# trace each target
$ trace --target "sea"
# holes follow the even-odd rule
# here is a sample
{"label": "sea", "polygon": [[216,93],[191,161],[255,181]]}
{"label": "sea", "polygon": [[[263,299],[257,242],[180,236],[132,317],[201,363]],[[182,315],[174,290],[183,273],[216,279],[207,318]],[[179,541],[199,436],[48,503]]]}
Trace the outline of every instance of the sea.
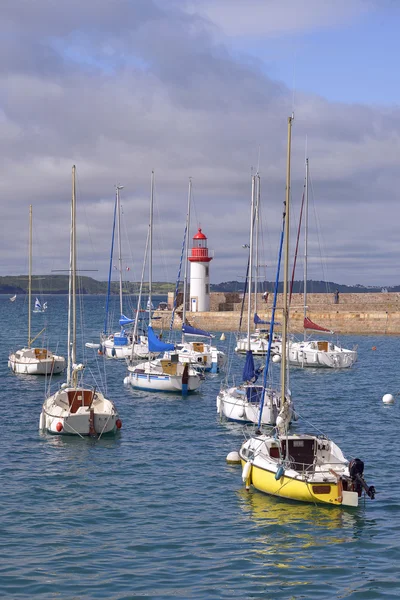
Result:
{"label": "sea", "polygon": [[[85,361],[88,384],[94,378],[116,404],[122,421],[122,430],[115,438],[85,439],[41,434],[38,429],[41,406],[46,393],[66,380],[64,374],[50,381],[45,378],[13,375],[7,368],[8,352],[27,343],[27,303],[21,296],[12,304],[7,296],[0,296],[1,375],[0,468],[0,598],[23,599],[190,599],[391,599],[400,598],[400,411],[399,337],[379,336],[341,336],[343,346],[358,345],[358,363],[348,371],[292,369],[289,384],[300,419],[293,425],[296,432],[321,432],[334,439],[348,458],[359,457],[365,462],[365,480],[377,490],[376,499],[363,499],[357,509],[296,503],[269,497],[251,489],[248,493],[242,484],[240,467],[227,465],[226,454],[239,448],[244,437],[241,425],[221,423],[216,411],[216,397],[225,375],[209,375],[198,393],[189,396],[135,391],[124,386],[125,363],[106,359],[84,346],[85,342],[97,342],[104,323],[105,299],[100,296],[80,296],[78,361]],[[43,314],[32,314],[32,338],[45,327],[44,338],[51,349],[66,355],[67,296],[47,296],[48,310]],[[218,331],[213,342],[229,355],[229,376],[240,381],[244,358],[234,355],[234,334]],[[381,398],[386,392],[395,395],[394,405],[385,405]]]}

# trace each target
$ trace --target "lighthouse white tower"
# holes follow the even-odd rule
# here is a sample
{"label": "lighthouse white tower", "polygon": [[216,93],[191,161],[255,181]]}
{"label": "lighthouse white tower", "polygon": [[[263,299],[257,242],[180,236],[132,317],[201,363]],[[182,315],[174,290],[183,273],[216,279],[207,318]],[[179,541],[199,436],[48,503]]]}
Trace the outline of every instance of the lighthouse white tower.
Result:
{"label": "lighthouse white tower", "polygon": [[190,256],[188,258],[191,264],[190,275],[190,310],[193,312],[206,312],[210,310],[210,294],[209,271],[209,264],[213,257],[208,255],[207,238],[202,232],[200,227],[193,238],[193,243]]}

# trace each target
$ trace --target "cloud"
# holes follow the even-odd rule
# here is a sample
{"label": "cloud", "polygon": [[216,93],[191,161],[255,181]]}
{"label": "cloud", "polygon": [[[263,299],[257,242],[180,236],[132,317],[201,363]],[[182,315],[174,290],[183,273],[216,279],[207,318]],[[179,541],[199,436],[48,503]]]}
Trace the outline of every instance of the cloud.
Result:
{"label": "cloud", "polygon": [[[77,164],[78,184],[79,261],[82,269],[95,264],[100,279],[107,276],[115,183],[123,184],[124,255],[140,274],[148,223],[151,169],[156,173],[156,206],[154,276],[156,280],[175,280],[185,222],[188,176],[193,178],[192,236],[200,222],[216,255],[211,265],[212,282],[236,279],[245,267],[242,246],[248,240],[250,216],[250,172],[259,165],[262,178],[265,249],[269,279],[273,279],[285,188],[286,122],[292,108],[291,94],[284,84],[267,76],[258,60],[249,54],[238,57],[219,31],[225,0],[212,3],[199,3],[196,14],[178,2],[88,0],[82,4],[74,0],[66,4],[41,0],[17,3],[5,0],[0,8],[0,126],[0,192],[3,220],[7,223],[0,243],[4,260],[2,274],[26,271],[28,205],[33,203],[36,250],[34,263],[36,273],[66,268],[68,260],[71,166]],[[378,204],[397,210],[396,175],[399,165],[400,112],[397,107],[389,108],[334,103],[315,95],[298,93],[293,133],[292,180],[293,210],[298,212],[303,185],[305,141],[307,137],[316,206],[324,232],[324,246],[329,259],[328,277],[347,284],[366,269],[358,283],[397,283],[396,273],[383,281],[382,258],[365,257],[379,224],[382,250],[394,261],[391,226]],[[311,2],[301,16],[300,27],[321,27],[328,23],[331,8],[313,12]],[[238,10],[243,4],[233,5],[228,18],[243,25],[241,34],[231,26],[229,35],[241,35],[250,26]],[[254,1],[248,8],[253,20],[258,13],[265,34],[264,10]],[[275,2],[270,16],[277,32],[281,26],[280,5]],[[349,19],[365,3],[353,1],[346,14]]]}

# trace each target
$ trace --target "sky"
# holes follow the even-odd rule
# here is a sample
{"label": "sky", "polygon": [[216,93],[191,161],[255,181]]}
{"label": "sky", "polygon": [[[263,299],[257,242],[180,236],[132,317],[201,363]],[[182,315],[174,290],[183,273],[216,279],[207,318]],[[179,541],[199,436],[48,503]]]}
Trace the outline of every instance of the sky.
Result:
{"label": "sky", "polygon": [[[308,278],[347,284],[390,286],[400,284],[399,262],[400,90],[398,71],[400,12],[399,0],[139,0],[69,0],[2,0],[0,7],[0,188],[2,229],[0,275],[27,273],[29,204],[33,206],[33,273],[40,274],[68,269],[72,164],[77,170],[78,267],[98,280],[108,278],[115,185],[122,185],[122,260],[125,279],[140,280],[148,226],[151,171],[155,172],[153,280],[175,282],[178,270],[185,224],[189,176],[193,185],[190,238],[202,227],[214,258],[210,265],[211,283],[244,279],[250,224],[251,174],[258,171],[261,179],[260,260],[262,277],[275,280],[275,268],[285,192],[287,119],[294,112],[291,161],[291,249],[295,245],[307,154],[310,167],[310,198],[308,244]],[[304,250],[302,241],[296,279],[301,279]]]}

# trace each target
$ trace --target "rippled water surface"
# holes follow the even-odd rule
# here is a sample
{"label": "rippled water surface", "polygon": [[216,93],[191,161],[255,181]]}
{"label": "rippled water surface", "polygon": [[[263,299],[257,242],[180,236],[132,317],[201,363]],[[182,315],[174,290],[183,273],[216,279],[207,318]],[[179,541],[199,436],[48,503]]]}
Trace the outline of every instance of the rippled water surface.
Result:
{"label": "rippled water surface", "polygon": [[[1,387],[0,598],[96,598],[117,599],[140,598],[348,598],[371,599],[400,597],[400,566],[399,398],[394,406],[383,406],[381,395],[400,391],[399,338],[378,336],[342,338],[347,345],[359,344],[359,361],[353,370],[338,372],[292,370],[290,383],[297,410],[305,420],[296,424],[297,431],[308,431],[310,421],[337,442],[348,458],[358,456],[365,461],[365,478],[379,490],[375,500],[363,502],[358,509],[342,509],[285,502],[242,488],[240,468],[226,465],[227,452],[238,449],[243,438],[240,427],[220,424],[216,414],[216,396],[220,386],[221,376],[209,376],[200,393],[184,399],[174,395],[148,394],[123,388],[125,365],[116,361],[100,362],[93,351],[88,352],[88,374],[107,381],[108,395],[115,401],[123,422],[122,433],[115,439],[92,440],[40,435],[37,426],[47,382],[42,378],[11,375],[7,368],[8,351],[26,343],[26,315],[21,297],[12,305],[6,297],[0,297]],[[47,315],[31,315],[34,334],[46,323],[51,348],[66,352],[66,296],[49,296]],[[85,341],[97,341],[104,314],[104,298],[85,297]],[[239,380],[243,358],[233,357],[233,369]],[[233,345],[229,333],[219,347],[228,350]],[[63,382],[63,375],[51,384]]]}

